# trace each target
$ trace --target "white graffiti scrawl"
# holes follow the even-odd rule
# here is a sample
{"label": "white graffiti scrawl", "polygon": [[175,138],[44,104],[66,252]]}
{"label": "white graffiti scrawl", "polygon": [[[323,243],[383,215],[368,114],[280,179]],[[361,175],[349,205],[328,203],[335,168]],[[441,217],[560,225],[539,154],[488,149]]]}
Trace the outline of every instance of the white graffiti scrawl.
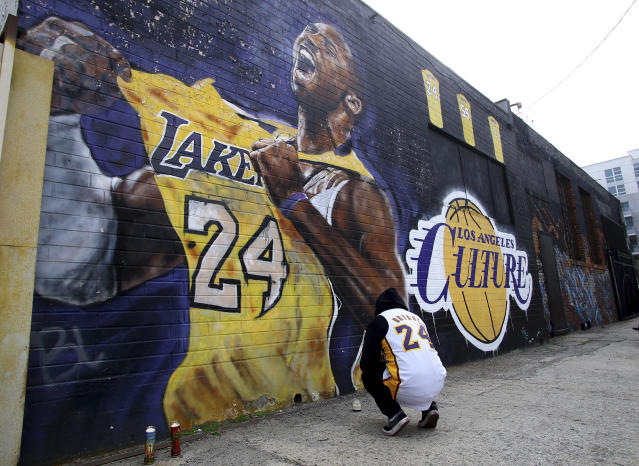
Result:
{"label": "white graffiti scrawl", "polygon": [[420,220],[416,229],[411,230],[409,238],[412,248],[407,251],[406,259],[410,272],[408,277],[409,293],[414,295],[423,311],[433,313],[442,310],[450,311],[459,330],[470,343],[484,351],[497,350],[503,339],[510,310],[510,297],[523,312],[528,309],[532,295],[532,277],[528,270],[528,255],[523,251],[517,250],[515,236],[498,230],[494,221],[488,217],[478,201],[465,193],[456,191],[446,196],[441,214],[427,220]]}

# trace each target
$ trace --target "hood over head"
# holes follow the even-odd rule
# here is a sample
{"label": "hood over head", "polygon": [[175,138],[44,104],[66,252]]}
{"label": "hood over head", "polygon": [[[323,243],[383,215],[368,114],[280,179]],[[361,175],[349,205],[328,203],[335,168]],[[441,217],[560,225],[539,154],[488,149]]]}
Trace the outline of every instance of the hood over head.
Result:
{"label": "hood over head", "polygon": [[382,293],[376,301],[376,305],[375,316],[387,310],[397,308],[408,309],[404,301],[395,288],[389,288]]}

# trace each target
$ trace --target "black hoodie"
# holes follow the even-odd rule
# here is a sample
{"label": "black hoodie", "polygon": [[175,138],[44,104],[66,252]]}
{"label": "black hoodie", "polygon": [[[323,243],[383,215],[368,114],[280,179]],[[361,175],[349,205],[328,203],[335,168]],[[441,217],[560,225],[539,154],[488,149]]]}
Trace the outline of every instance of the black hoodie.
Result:
{"label": "black hoodie", "polygon": [[382,293],[378,298],[376,302],[376,306],[375,313],[376,316],[383,312],[387,310],[392,309],[398,308],[407,310],[408,309],[406,305],[401,297],[395,288],[389,288]]}
{"label": "black hoodie", "polygon": [[375,310],[375,316],[368,326],[365,334],[360,363],[360,367],[363,373],[372,373],[378,371],[380,367],[381,343],[386,336],[389,328],[387,320],[378,314],[390,309],[408,309],[404,301],[395,288],[389,288],[382,293],[376,301]]}

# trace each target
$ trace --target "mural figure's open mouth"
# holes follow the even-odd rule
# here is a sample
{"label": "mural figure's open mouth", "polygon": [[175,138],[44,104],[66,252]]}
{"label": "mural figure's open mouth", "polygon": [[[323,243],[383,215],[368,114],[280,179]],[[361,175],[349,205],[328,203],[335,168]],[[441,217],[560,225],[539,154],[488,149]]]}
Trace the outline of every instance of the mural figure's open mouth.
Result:
{"label": "mural figure's open mouth", "polygon": [[300,46],[296,62],[295,69],[294,73],[296,82],[302,84],[306,84],[311,81],[314,75],[316,70],[314,62],[313,57],[309,50],[303,46]]}

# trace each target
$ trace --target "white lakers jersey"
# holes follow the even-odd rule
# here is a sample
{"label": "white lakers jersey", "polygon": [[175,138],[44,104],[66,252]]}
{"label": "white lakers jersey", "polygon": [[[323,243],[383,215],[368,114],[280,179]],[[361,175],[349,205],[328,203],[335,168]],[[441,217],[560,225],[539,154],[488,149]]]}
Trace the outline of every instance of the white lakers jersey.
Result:
{"label": "white lakers jersey", "polygon": [[382,343],[382,348],[386,362],[386,369],[384,373],[384,384],[388,386],[397,402],[404,406],[418,410],[426,410],[442,389],[446,375],[446,371],[442,364],[437,352],[433,347],[423,321],[417,316],[404,309],[390,309],[379,314],[388,322],[389,329]]}

